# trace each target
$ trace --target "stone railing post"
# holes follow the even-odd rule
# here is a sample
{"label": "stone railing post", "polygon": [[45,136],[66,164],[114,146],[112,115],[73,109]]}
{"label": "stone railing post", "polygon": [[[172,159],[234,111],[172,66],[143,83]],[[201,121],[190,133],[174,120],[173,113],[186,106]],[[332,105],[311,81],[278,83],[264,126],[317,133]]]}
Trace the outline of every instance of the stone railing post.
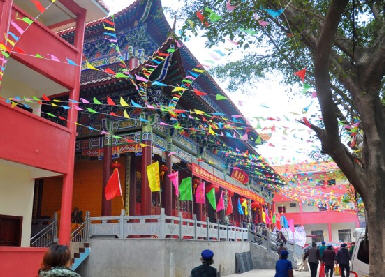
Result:
{"label": "stone railing post", "polygon": [[125,214],[125,210],[123,208],[121,211],[121,214],[119,218],[119,239],[123,239],[125,238],[124,233],[125,222],[124,218]]}
{"label": "stone railing post", "polygon": [[197,240],[197,219],[196,214],[193,214],[194,226],[193,225],[194,231],[194,240]]}
{"label": "stone railing post", "polygon": [[182,212],[179,212],[179,239],[182,240],[183,238],[182,229],[183,221],[182,223],[183,218],[182,216]]}
{"label": "stone railing post", "polygon": [[217,240],[220,241],[220,224],[218,220],[217,227]]}
{"label": "stone railing post", "polygon": [[229,241],[229,226],[227,223],[226,228],[226,241]]}
{"label": "stone railing post", "polygon": [[165,209],[163,208],[161,208],[160,219],[158,223],[159,225],[159,229],[160,233],[158,234],[159,238],[164,239],[166,238],[166,220]]}
{"label": "stone railing post", "polygon": [[86,232],[85,237],[88,242],[91,236],[90,231],[91,233],[90,226],[90,212],[88,211],[86,211],[85,222],[85,226]]}
{"label": "stone railing post", "polygon": [[207,240],[210,240],[209,235],[209,222],[210,224],[209,219],[207,216],[206,221],[207,234],[207,238],[206,236]]}

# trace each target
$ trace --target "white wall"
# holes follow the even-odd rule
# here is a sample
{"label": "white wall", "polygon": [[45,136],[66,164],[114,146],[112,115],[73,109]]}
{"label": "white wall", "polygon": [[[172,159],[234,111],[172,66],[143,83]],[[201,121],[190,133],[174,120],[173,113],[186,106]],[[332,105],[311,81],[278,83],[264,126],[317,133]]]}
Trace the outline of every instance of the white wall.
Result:
{"label": "white wall", "polygon": [[33,204],[34,190],[34,178],[58,175],[51,172],[34,168],[11,162],[0,160],[0,214],[14,216],[23,216],[22,227],[22,235],[21,246],[30,246],[31,226],[31,220]]}
{"label": "white wall", "polygon": [[[275,208],[275,212],[278,213],[278,207],[282,207],[282,206],[286,207],[286,213],[296,212],[300,212],[300,210],[299,203],[293,200],[294,201],[288,202],[280,202],[276,204]],[[296,207],[290,207],[290,203],[296,203]]]}
{"label": "white wall", "polygon": [[2,164],[0,167],[0,214],[14,216],[22,216],[22,237],[21,246],[29,246],[31,230],[31,219],[33,202],[34,186],[34,181],[31,177],[30,170]]}
{"label": "white wall", "polygon": [[[333,223],[331,224],[332,234],[332,242],[339,242],[339,239],[338,230],[349,229],[351,230],[351,238],[353,241],[353,235],[355,228],[355,223],[353,222],[348,222],[344,223]],[[329,242],[329,239],[328,224],[307,224],[309,225],[304,225],[304,228],[307,235],[311,235],[311,231],[319,230],[323,230],[323,234],[325,242]],[[312,239],[308,237],[307,236],[306,243],[311,243]]]}

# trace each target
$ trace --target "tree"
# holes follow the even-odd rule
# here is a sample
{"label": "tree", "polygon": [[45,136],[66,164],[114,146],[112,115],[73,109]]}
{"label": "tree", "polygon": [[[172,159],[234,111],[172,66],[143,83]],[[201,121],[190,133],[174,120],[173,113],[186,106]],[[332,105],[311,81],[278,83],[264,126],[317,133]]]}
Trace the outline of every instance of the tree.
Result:
{"label": "tree", "polygon": [[[186,23],[181,32],[187,37],[190,31],[197,32],[198,27],[208,39],[210,46],[226,40],[236,41],[244,49],[248,49],[244,60],[233,63],[216,70],[219,76],[237,76],[240,70],[244,76],[252,73],[256,76],[260,76],[267,70],[277,69],[284,73],[287,82],[292,83],[300,80],[293,73],[306,68],[304,83],[315,86],[323,120],[318,123],[304,119],[303,123],[312,129],[321,142],[322,152],[329,155],[336,163],[363,199],[367,213],[368,227],[370,242],[370,276],[382,276],[385,271],[385,123],[384,102],[385,47],[385,1],[367,0],[335,0],[325,1],[295,0],[289,1],[267,0],[201,0],[189,1],[185,0],[185,9]],[[263,55],[252,50],[262,44],[268,44],[272,49]],[[346,141],[346,130],[350,130],[351,142]],[[354,140],[357,136],[361,137],[359,147]]]}

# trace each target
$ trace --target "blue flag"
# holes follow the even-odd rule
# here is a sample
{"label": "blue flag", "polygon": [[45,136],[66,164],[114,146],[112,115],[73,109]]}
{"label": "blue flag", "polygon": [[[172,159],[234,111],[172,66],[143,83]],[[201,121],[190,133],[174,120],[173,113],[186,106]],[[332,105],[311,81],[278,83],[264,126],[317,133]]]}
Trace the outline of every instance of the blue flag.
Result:
{"label": "blue flag", "polygon": [[240,215],[244,215],[244,214],[240,201],[239,197],[237,203],[237,208]]}

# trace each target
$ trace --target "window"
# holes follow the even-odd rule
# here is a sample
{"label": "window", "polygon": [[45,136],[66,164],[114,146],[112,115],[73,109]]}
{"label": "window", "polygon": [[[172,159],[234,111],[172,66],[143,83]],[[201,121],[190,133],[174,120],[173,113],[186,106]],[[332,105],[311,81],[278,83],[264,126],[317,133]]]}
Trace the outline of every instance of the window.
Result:
{"label": "window", "polygon": [[351,242],[351,229],[341,229],[343,230],[338,230],[338,235],[340,243],[341,242]]}
{"label": "window", "polygon": [[324,241],[323,230],[313,230],[315,231],[311,231],[312,238],[312,242],[322,242]]}
{"label": "window", "polygon": [[292,207],[296,207],[296,203],[290,203],[289,206]]}
{"label": "window", "polygon": [[332,186],[336,184],[336,180],[335,179],[331,179],[327,181],[327,185],[330,186]]}
{"label": "window", "polygon": [[22,217],[20,216],[14,216],[0,215],[0,246],[14,246],[19,247],[21,243],[22,225]]}
{"label": "window", "polygon": [[286,207],[284,206],[280,207],[278,207],[278,213],[286,213]]}

